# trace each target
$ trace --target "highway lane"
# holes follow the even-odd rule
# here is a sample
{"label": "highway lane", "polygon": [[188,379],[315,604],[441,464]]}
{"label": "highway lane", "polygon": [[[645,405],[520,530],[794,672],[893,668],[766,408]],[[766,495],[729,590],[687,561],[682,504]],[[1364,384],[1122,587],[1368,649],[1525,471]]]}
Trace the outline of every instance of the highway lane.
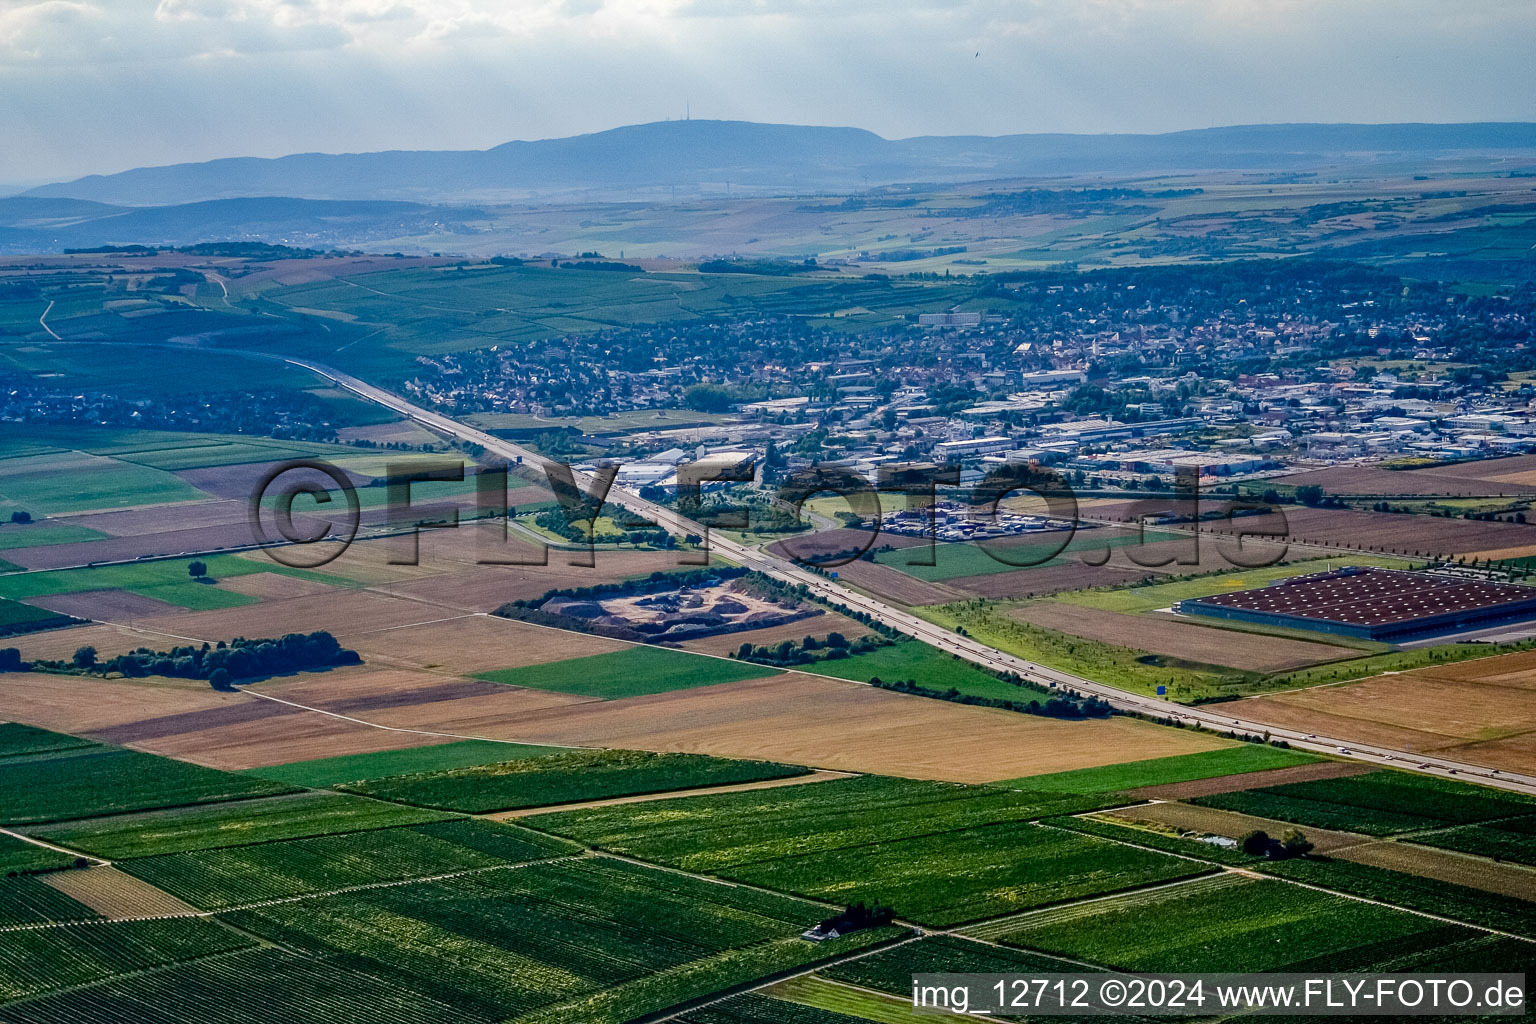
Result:
{"label": "highway lane", "polygon": [[[1499,788],[1536,795],[1536,775],[1499,771],[1431,754],[1421,754],[1293,730],[1241,717],[1241,701],[1192,707],[1132,692],[1023,659],[953,632],[789,561],[710,532],[710,549],[740,564],[790,584],[802,584],[819,596],[867,614],[892,627],[993,671],[1013,671],[1031,682],[1100,697],[1119,709],[1216,730],[1282,739],[1295,748],[1324,753],[1451,778],[1468,778]],[[545,468],[556,463],[540,454],[420,406],[332,367],[298,358],[286,361],[314,372],[366,400],[382,405],[435,431],[481,447],[510,461]],[[653,521],[675,535],[706,535],[706,527],[615,485],[608,497]],[[573,473],[583,490],[591,486],[591,474]]]}

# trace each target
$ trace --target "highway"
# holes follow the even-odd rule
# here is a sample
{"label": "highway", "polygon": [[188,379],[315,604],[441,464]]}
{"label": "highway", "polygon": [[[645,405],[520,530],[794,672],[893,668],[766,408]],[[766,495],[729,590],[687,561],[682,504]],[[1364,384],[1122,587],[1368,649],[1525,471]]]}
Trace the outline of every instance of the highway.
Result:
{"label": "highway", "polygon": [[[1117,688],[1024,659],[960,635],[777,556],[709,532],[711,549],[739,564],[791,584],[802,584],[820,597],[868,614],[885,624],[990,670],[1014,672],[1031,682],[1100,697],[1118,709],[1208,728],[1284,740],[1293,747],[1450,778],[1466,778],[1503,789],[1536,795],[1536,776],[1490,769],[1434,755],[1393,749],[1301,732],[1241,717],[1241,701],[1191,707]],[[407,400],[333,368],[297,357],[287,361],[328,379],[344,389],[416,421],[434,431],[481,447],[510,461],[546,468],[557,463],[532,451],[412,403]],[[706,534],[706,527],[615,485],[608,496],[678,536]],[[573,473],[583,490],[591,486],[591,474]]]}

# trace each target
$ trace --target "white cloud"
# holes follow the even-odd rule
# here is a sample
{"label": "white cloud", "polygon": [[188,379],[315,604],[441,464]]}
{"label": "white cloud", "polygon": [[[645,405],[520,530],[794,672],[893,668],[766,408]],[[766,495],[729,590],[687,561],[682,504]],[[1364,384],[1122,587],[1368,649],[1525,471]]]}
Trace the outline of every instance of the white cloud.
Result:
{"label": "white cloud", "polygon": [[480,148],[515,138],[548,138],[681,114],[689,102],[695,116],[863,126],[887,136],[1035,131],[1153,131],[1259,121],[1536,120],[1528,44],[1536,35],[1536,6],[1520,0],[1449,4],[1434,0],[861,0],[253,0],[0,0],[0,181],[53,177],[217,156],[401,148]]}

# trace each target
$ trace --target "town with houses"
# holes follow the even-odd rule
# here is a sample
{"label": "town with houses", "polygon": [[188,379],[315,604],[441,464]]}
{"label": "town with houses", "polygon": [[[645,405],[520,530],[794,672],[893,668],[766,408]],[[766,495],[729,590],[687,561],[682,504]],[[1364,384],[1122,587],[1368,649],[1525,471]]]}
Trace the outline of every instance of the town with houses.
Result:
{"label": "town with houses", "polygon": [[[1418,460],[1423,464],[1516,454],[1536,449],[1531,334],[1536,301],[1528,290],[1479,298],[1430,286],[1412,292],[1382,274],[1310,268],[1273,271],[1275,279],[1227,297],[1202,279],[1157,271],[1105,279],[1077,278],[1000,287],[997,310],[911,314],[892,327],[852,334],[782,318],[617,331],[549,346],[560,360],[525,351],[420,358],[421,371],[401,389],[457,413],[524,414],[539,420],[518,435],[591,466],[618,463],[621,487],[674,490],[677,466],[699,458],[757,460],[770,475],[822,466],[846,467],[874,481],[882,468],[917,463],[957,466],[964,487],[1002,465],[1050,466],[1078,487],[1156,491],[1187,473],[1209,486],[1328,466]],[[583,386],[629,416],[630,431],[554,433],[562,418],[590,413]],[[812,354],[799,364],[777,357],[790,346]]]}

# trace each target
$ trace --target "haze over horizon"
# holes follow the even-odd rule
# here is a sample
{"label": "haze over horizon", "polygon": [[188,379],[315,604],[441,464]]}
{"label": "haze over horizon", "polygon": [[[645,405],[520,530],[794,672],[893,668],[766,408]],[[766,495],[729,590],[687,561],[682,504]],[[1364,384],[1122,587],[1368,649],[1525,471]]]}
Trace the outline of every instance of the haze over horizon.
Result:
{"label": "haze over horizon", "polygon": [[1536,120],[1536,100],[1528,86],[1528,41],[1536,36],[1536,8],[1510,0],[1495,0],[1462,10],[1418,0],[1330,5],[1317,0],[1145,3],[854,2],[829,11],[794,0],[590,0],[393,2],[389,0],[42,0],[0,0],[0,130],[10,142],[0,163],[0,190],[143,166],[228,157],[414,149],[483,149],[516,139],[554,138],[679,117],[861,127],[891,140],[921,135],[1179,131],[1220,125],[1295,122],[1435,122]]}

